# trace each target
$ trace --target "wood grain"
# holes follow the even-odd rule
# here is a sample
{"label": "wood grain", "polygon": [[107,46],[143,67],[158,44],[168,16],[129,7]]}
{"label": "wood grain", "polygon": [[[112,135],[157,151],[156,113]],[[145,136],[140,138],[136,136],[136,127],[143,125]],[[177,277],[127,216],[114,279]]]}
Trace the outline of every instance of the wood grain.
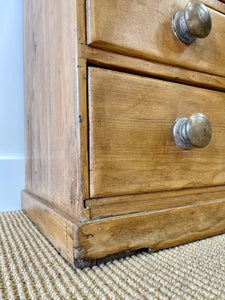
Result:
{"label": "wood grain", "polygon": [[25,106],[25,145],[26,167],[26,189],[32,193],[44,199],[70,216],[80,218],[83,211],[83,199],[87,199],[89,194],[88,171],[87,125],[87,102],[82,100],[86,98],[86,61],[79,58],[79,45],[85,42],[85,2],[71,0],[64,2],[57,0],[40,1],[30,0],[24,0],[24,66]]}
{"label": "wood grain", "polygon": [[[90,188],[91,198],[107,197],[111,196],[144,193],[148,192],[220,185],[225,185],[225,139],[224,134],[225,122],[224,118],[225,100],[224,93],[190,86],[108,70],[91,67],[89,71],[89,113],[90,135]],[[172,133],[173,124],[177,118],[189,116],[196,112],[201,112],[209,118],[213,129],[213,136],[209,145],[202,149],[193,148],[188,150],[184,150],[176,146],[173,140]]]}
{"label": "wood grain", "polygon": [[82,261],[86,261],[93,260],[117,253],[135,250],[142,248],[149,248],[153,251],[164,248],[170,247],[198,239],[225,232],[225,221],[224,217],[225,211],[225,200],[217,200],[206,203],[150,212],[145,212],[93,221],[77,222],[67,216],[63,215],[45,202],[23,190],[22,195],[22,200],[23,210],[32,220],[67,261],[74,267],[74,258],[82,265]]}
{"label": "wood grain", "polygon": [[202,2],[209,7],[213,8],[213,9],[217,10],[217,11],[222,13],[225,14],[225,4],[221,2],[225,2],[224,0],[219,0],[221,1],[215,0],[202,0],[204,1],[200,1]]}
{"label": "wood grain", "polygon": [[139,58],[131,57],[124,55],[107,51],[100,49],[96,49],[82,44],[81,50],[81,54],[84,59],[86,59],[89,65],[99,66],[105,68],[117,70],[147,76],[152,76],[156,78],[162,78],[167,80],[171,80],[175,82],[185,83],[197,86],[224,91],[225,91],[225,78],[220,76],[213,75],[190,70],[178,67],[179,66],[172,66]]}
{"label": "wood grain", "polygon": [[[171,82],[173,81],[225,91],[224,71],[225,55],[223,50],[224,28],[224,4],[214,0],[204,0],[206,4],[219,12],[211,10],[213,21],[213,30],[209,37],[190,46],[183,45],[174,36],[170,29],[172,13],[183,8],[186,1],[173,0],[169,5],[165,1],[85,0],[38,0],[24,0],[24,49],[26,189],[22,193],[22,209],[67,261],[72,265],[105,257],[116,253],[151,247],[153,251],[225,232],[225,193],[224,188],[225,180],[224,93]],[[190,115],[195,112],[200,112],[208,116],[213,126],[213,140],[207,148],[184,151],[174,145],[171,133],[172,126],[176,118]],[[166,79],[166,81],[92,67],[87,71],[89,64]]]}
{"label": "wood grain", "polygon": [[173,191],[157,192],[151,193],[120,196],[93,199],[89,199],[85,201],[85,206],[90,210],[90,219],[96,219],[133,213],[138,212],[157,210],[162,209],[173,208],[181,206],[189,205],[211,201],[215,199],[225,199],[225,186],[214,186],[214,187],[187,189]]}
{"label": "wood grain", "polygon": [[59,211],[55,211],[52,207],[48,206],[46,202],[45,203],[39,198],[23,190],[21,194],[22,200],[22,208],[25,213],[35,224],[39,229],[48,239],[54,246],[57,250],[70,264],[74,265],[73,251],[73,247],[75,243],[75,226],[71,219],[62,215]]}
{"label": "wood grain", "polygon": [[83,223],[78,229],[79,246],[83,251],[84,259],[93,259],[103,257],[114,253],[143,248],[150,248],[154,251],[164,248],[166,248],[200,239],[225,232],[225,199],[216,201],[194,205],[151,212],[146,212],[98,220]]}
{"label": "wood grain", "polygon": [[204,39],[199,39],[193,44],[188,46],[179,41],[175,36],[173,32],[171,23],[173,14],[179,10],[183,10],[187,1],[176,0],[170,1],[169,6],[167,1],[139,0],[130,1],[122,0],[87,0],[87,43],[91,46],[136,57],[140,57],[155,61],[159,61],[168,64],[180,66],[188,69],[202,71],[207,73],[225,76],[224,66],[225,62],[224,42],[225,36],[223,29],[225,25],[225,16],[216,11],[209,9],[212,17],[212,30],[209,36]]}

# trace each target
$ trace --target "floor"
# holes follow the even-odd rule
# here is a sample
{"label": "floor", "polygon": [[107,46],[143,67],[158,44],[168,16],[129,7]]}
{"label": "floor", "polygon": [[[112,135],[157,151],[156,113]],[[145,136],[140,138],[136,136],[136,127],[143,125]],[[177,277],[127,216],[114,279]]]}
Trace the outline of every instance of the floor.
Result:
{"label": "floor", "polygon": [[38,231],[21,211],[0,213],[0,299],[122,299],[225,299],[225,234],[151,254],[145,252],[129,257],[83,270],[71,268],[58,254],[45,238]]}

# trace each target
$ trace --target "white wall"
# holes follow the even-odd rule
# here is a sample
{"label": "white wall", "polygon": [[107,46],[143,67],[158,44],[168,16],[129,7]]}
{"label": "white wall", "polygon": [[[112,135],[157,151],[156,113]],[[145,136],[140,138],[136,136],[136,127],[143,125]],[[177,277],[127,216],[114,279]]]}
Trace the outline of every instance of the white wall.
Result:
{"label": "white wall", "polygon": [[20,209],[20,190],[24,188],[24,116],[23,71],[23,0],[0,0],[0,211]]}

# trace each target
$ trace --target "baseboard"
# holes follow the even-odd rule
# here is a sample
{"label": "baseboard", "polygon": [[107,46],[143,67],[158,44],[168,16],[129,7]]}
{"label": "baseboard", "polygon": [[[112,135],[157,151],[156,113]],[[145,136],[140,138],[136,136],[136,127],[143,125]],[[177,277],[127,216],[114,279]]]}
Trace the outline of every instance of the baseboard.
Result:
{"label": "baseboard", "polygon": [[75,241],[75,231],[77,224],[70,218],[61,214],[61,213],[52,207],[46,202],[42,199],[26,191],[21,191],[21,205],[23,211],[29,218],[47,238],[54,246],[59,253],[71,264],[73,265],[74,261],[73,256],[73,249]]}
{"label": "baseboard", "polygon": [[86,267],[98,263],[133,254],[140,249],[147,248],[153,251],[178,245],[215,235],[220,234],[225,232],[225,198],[193,205],[161,210],[130,214],[102,219],[98,220],[79,222],[63,215],[51,207],[44,201],[25,191],[22,191],[22,209],[39,229],[43,233],[59,252],[69,263],[75,267]]}

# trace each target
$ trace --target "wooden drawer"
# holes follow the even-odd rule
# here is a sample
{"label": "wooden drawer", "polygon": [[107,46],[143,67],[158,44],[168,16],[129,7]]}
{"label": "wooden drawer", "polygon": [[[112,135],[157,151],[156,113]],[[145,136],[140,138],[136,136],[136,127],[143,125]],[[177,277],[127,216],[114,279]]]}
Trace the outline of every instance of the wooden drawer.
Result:
{"label": "wooden drawer", "polygon": [[[224,93],[195,87],[108,70],[89,67],[89,94],[90,158],[90,197],[99,197],[143,193],[148,192],[220,185],[225,184],[225,138],[224,134],[225,126],[224,112],[225,108],[225,98]],[[208,117],[212,125],[213,135],[210,144],[205,148],[192,148],[188,150],[184,150],[175,145],[172,133],[173,125],[176,119],[182,117],[187,117],[196,112],[202,113]]]}
{"label": "wooden drawer", "polygon": [[184,44],[177,39],[174,34],[172,28],[172,17],[175,12],[179,10],[183,10],[188,1],[180,0],[164,1],[142,0],[143,1],[135,0],[130,1],[122,0],[87,0],[87,40],[88,44],[94,47],[105,49],[133,56],[180,66],[191,69],[224,76],[225,72],[224,66],[225,62],[224,42],[225,38],[225,19],[224,15],[214,10],[209,9],[212,19],[212,30],[208,37],[203,39],[197,39],[193,44],[189,45]]}

